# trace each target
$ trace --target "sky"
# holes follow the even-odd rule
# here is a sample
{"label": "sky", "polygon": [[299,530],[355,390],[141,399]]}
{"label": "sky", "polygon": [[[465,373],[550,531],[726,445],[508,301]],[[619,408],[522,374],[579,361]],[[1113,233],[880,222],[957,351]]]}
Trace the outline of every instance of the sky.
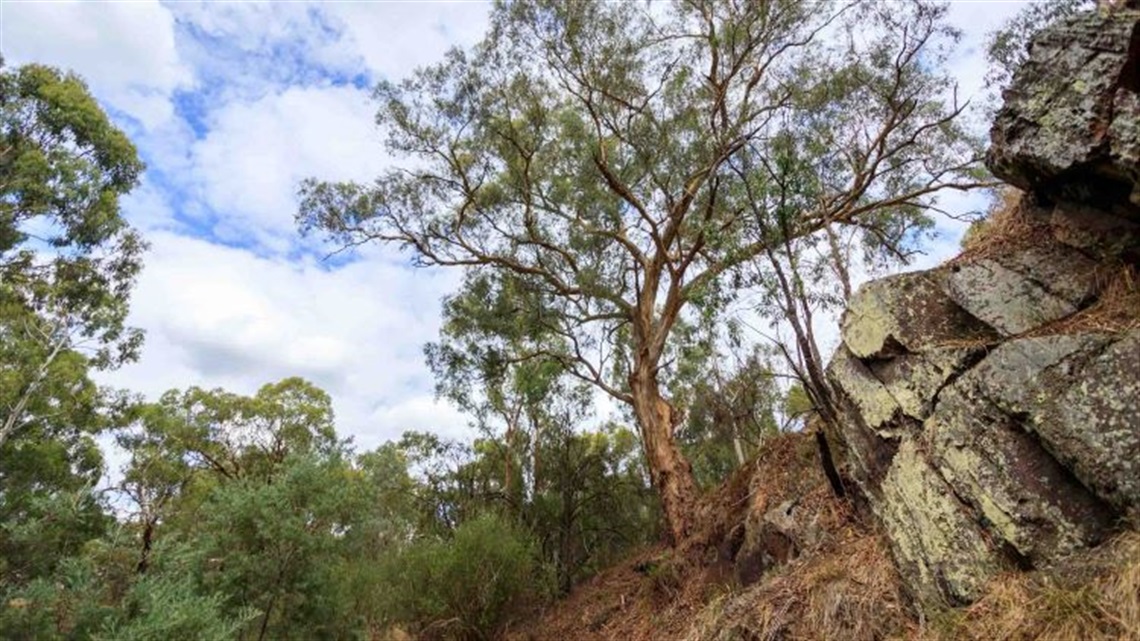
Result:
{"label": "sky", "polygon": [[[0,52],[8,65],[38,62],[72,70],[81,75],[112,118],[132,138],[148,168],[139,187],[123,201],[123,213],[151,244],[132,302],[131,324],[147,332],[140,361],[100,375],[98,381],[156,397],[167,389],[196,385],[250,394],[263,384],[299,374],[332,394],[340,431],[365,450],[414,428],[460,438],[469,435],[464,415],[433,397],[433,380],[422,358],[422,346],[438,335],[440,300],[459,283],[456,272],[410,268],[407,256],[385,247],[366,247],[351,260],[326,262],[295,229],[296,187],[301,179],[369,180],[387,165],[375,122],[370,90],[381,79],[397,80],[441,58],[447,48],[476,44],[486,28],[489,5],[482,2],[155,2],[144,0],[67,2],[0,0]],[[985,35],[1024,5],[1022,1],[954,1],[950,16],[965,36],[952,62],[964,98],[978,95],[985,68],[981,50]],[[942,234],[916,266],[929,266],[953,254],[961,228],[945,222]],[[944,202],[958,212],[978,207],[976,199]]]}

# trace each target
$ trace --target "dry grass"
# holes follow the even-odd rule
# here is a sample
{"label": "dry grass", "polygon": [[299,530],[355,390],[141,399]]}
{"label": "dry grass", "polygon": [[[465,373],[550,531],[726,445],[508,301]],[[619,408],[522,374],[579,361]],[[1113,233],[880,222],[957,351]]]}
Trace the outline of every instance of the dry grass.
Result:
{"label": "dry grass", "polygon": [[[768,443],[758,460],[707,498],[701,512],[702,529],[689,544],[673,551],[653,547],[577,587],[569,597],[516,627],[506,636],[509,641],[652,641],[681,638],[689,641],[834,640],[987,641],[1068,641],[1078,639],[1140,641],[1140,533],[1133,531],[1048,571],[1006,574],[991,583],[985,597],[970,607],[948,611],[920,622],[911,608],[884,539],[845,502],[834,498],[819,468],[810,434],[784,435]],[[799,508],[827,534],[785,565],[769,570],[757,583],[743,589],[733,583],[731,563],[714,553],[742,520],[795,497]]]}
{"label": "dry grass", "polygon": [[[578,586],[566,599],[508,633],[510,641],[536,641],[548,639],[572,639],[576,641],[651,641],[682,638],[697,620],[728,599],[733,589],[734,578],[730,540],[748,515],[762,514],[771,506],[796,497],[800,508],[814,515],[821,528],[830,535],[846,536],[845,527],[854,521],[847,504],[834,498],[822,473],[811,434],[783,434],[766,441],[759,456],[703,499],[697,517],[698,531],[676,550],[650,549]],[[814,555],[814,551],[804,551],[804,558]]]}
{"label": "dry grass", "polygon": [[962,240],[962,252],[951,263],[997,255],[1046,242],[1054,242],[1049,224],[1042,218],[1031,213],[1032,205],[1020,190],[1008,186],[1000,190],[997,198],[984,219],[974,222],[967,231]]}
{"label": "dry grass", "polygon": [[1046,641],[1099,640],[1140,641],[1140,533],[1130,531],[1111,543],[1076,558],[1052,572],[1007,574],[990,583],[986,596],[970,607],[945,613],[933,621],[917,638],[921,641],[945,641],[963,639],[982,641]]}
{"label": "dry grass", "polygon": [[1106,275],[1101,278],[1096,299],[1094,303],[1081,311],[1032,331],[1029,335],[1064,334],[1073,334],[1091,332],[1100,332],[1112,334],[1121,333],[1140,328],[1140,275],[1135,267],[1127,265],[1119,265],[1106,271]]}
{"label": "dry grass", "polygon": [[685,637],[689,641],[719,641],[723,639],[790,640],[842,639],[854,641],[884,639],[903,635],[913,628],[913,621],[906,607],[900,580],[881,538],[873,533],[853,529],[828,550],[801,557],[754,587],[722,600],[704,612]]}

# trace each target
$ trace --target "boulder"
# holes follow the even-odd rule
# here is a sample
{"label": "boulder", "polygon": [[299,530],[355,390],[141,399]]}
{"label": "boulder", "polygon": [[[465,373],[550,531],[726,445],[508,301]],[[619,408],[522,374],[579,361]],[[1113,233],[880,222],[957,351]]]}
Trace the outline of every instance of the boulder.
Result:
{"label": "boulder", "polygon": [[958,605],[971,602],[981,596],[983,587],[1001,568],[999,553],[989,546],[970,509],[955,496],[953,490],[929,463],[913,440],[906,440],[900,447],[880,487],[880,498],[871,504],[888,538],[898,566],[911,590],[921,603],[937,606],[946,603]]}
{"label": "boulder", "polygon": [[1054,199],[1124,207],[1134,215],[1140,211],[1136,187],[1140,162],[1140,36],[1137,26],[1140,12],[1128,9],[1111,12],[1085,12],[1062,21],[1034,37],[1027,60],[1014,76],[991,130],[992,145],[985,161],[994,175],[1021,189],[1047,195]]}
{"label": "boulder", "polygon": [[961,340],[964,335],[983,340],[991,334],[990,330],[968,314],[948,295],[945,286],[946,273],[943,269],[931,271],[899,274],[868,283],[861,287],[852,298],[842,320],[841,329],[843,341],[852,354],[860,358],[886,358],[909,352],[918,352],[951,340]]}
{"label": "boulder", "polygon": [[[934,610],[979,599],[988,580],[1003,571],[1052,566],[1111,537],[1120,527],[1140,527],[1140,309],[1130,310],[1115,287],[1102,287],[1101,274],[1124,274],[1140,264],[1140,198],[1136,197],[1140,168],[1140,12],[1128,7],[1114,11],[1085,13],[1063,21],[1034,39],[1026,66],[1017,73],[995,123],[987,162],[996,175],[1031,193],[1019,212],[1025,224],[1000,228],[1006,234],[935,270],[898,275],[865,284],[852,298],[842,322],[841,342],[826,371],[839,417],[829,431],[862,500],[881,524],[903,581],[922,608]],[[1107,308],[1114,323],[1096,321]]]}
{"label": "boulder", "polygon": [[1130,220],[1121,215],[1078,203],[1058,203],[1049,213],[1049,225],[1056,240],[1065,245],[1075,248],[1100,261],[1122,260],[1134,264],[1140,263],[1140,221]]}
{"label": "boulder", "polygon": [[1044,407],[1033,415],[1033,430],[1039,434],[1046,447],[1073,471],[1074,475],[1100,496],[1130,516],[1132,521],[1140,523],[1140,391],[1140,330],[1134,330],[1104,348],[1074,373],[1067,388],[1055,396],[1050,394]]}
{"label": "boulder", "polygon": [[924,438],[939,473],[954,490],[955,494],[971,506],[986,528],[1019,565],[1032,567],[1067,555],[1077,550],[1100,543],[1112,529],[1112,511],[1078,482],[1072,473],[1051,456],[1016,417],[978,399],[984,382],[972,373],[942,395],[937,411],[926,424]]}
{"label": "boulder", "polygon": [[1004,336],[1012,336],[1076,313],[1093,296],[1098,264],[1075,249],[1060,244],[1044,247],[1033,247],[1012,253],[996,255],[953,266],[948,279],[948,291],[952,299],[965,310]]}

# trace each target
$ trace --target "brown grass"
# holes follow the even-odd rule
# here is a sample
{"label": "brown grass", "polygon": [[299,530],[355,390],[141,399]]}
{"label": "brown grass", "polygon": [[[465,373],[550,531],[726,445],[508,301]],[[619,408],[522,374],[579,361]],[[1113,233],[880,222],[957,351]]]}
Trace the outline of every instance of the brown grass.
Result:
{"label": "brown grass", "polygon": [[813,437],[807,433],[783,434],[766,441],[758,458],[739,470],[726,483],[704,497],[698,511],[698,531],[675,551],[652,547],[576,587],[567,598],[515,628],[506,637],[513,641],[568,640],[581,641],[652,641],[682,638],[713,604],[722,603],[735,590],[730,541],[749,514],[763,514],[769,506],[798,497],[800,507],[815,515],[823,531],[843,535],[843,525],[853,520],[847,504],[833,498],[816,458]]}
{"label": "brown grass", "polygon": [[913,628],[913,620],[907,609],[900,580],[881,537],[852,523],[845,531],[826,548],[796,559],[751,588],[723,599],[706,610],[684,637],[687,641],[709,641],[722,639],[793,640],[839,639],[855,641],[882,639],[904,635]]}
{"label": "brown grass", "polygon": [[1033,215],[1033,205],[1020,190],[1007,186],[1000,190],[997,198],[988,211],[986,217],[972,224],[962,239],[962,252],[948,262],[955,263],[998,255],[1044,243],[1055,243],[1049,223],[1041,217]]}
{"label": "brown grass", "polygon": [[947,262],[951,265],[956,262],[970,261],[1057,242],[1047,218],[1043,217],[1030,198],[1015,188],[1007,186],[1001,189],[985,218],[974,222],[962,238],[962,252]]}
{"label": "brown grass", "polygon": [[947,641],[961,639],[984,641],[1044,641],[1101,640],[1140,641],[1140,533],[1128,532],[1110,543],[1073,559],[1051,572],[1021,573],[1007,574],[993,581],[982,599],[968,608],[947,612],[934,620],[916,638],[922,641]]}
{"label": "brown grass", "polygon": [[[905,639],[909,641],[1068,641],[1078,639],[1140,641],[1140,532],[1131,532],[1049,570],[1006,574],[991,582],[985,597],[970,607],[947,611],[921,621],[910,607],[886,543],[870,522],[854,512],[848,503],[834,498],[815,458],[813,438],[808,434],[790,434],[771,440],[757,459],[707,498],[702,507],[700,532],[679,549],[649,548],[577,587],[568,597],[513,628],[506,638],[511,641],[650,641],[680,639],[688,641],[849,640]],[[768,571],[757,583],[743,589],[733,581],[732,564],[723,557],[723,544],[746,518],[753,518],[791,498],[826,533],[817,543],[784,565]]]}

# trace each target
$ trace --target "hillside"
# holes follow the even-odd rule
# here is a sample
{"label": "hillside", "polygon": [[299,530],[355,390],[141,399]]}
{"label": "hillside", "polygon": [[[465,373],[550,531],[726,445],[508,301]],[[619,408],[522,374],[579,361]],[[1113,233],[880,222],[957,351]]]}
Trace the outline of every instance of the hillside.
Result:
{"label": "hillside", "polygon": [[770,441],[756,460],[706,500],[702,532],[675,552],[651,550],[577,588],[571,596],[516,629],[510,639],[681,639],[717,641],[756,639],[1140,639],[1140,285],[1140,23],[1134,10],[1071,17],[1037,36],[994,124],[987,164],[1009,187],[1000,207],[971,233],[960,256],[933,270],[897,275],[866,284],[853,296],[842,324],[843,343],[827,367],[842,413],[838,426],[827,429],[849,496],[836,498],[821,470],[813,437],[793,433]]}

